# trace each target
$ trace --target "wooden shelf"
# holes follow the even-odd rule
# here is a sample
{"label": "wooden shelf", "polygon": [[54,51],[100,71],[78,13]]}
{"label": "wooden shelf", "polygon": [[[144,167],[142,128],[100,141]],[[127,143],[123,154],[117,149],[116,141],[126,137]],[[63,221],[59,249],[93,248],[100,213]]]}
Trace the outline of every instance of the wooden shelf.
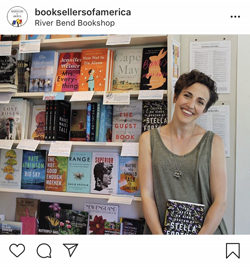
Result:
{"label": "wooden shelf", "polygon": [[[110,195],[95,194],[81,193],[62,192],[49,191],[37,190],[19,189],[1,188],[0,187],[0,192],[13,193],[23,194],[36,195],[54,196],[67,197],[85,198],[104,199],[109,199]],[[141,197],[134,197],[134,201],[141,201]]]}

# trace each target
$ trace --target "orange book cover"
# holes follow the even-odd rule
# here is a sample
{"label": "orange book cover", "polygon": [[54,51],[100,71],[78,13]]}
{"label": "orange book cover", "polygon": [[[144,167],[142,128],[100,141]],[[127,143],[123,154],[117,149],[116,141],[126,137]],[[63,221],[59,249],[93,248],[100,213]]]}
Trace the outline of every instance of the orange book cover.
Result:
{"label": "orange book cover", "polygon": [[105,48],[103,49],[82,49],[80,78],[79,87],[81,91],[103,91],[107,90],[109,76],[108,78],[110,59],[110,50]]}
{"label": "orange book cover", "polygon": [[55,156],[49,156],[47,157],[45,185],[45,190],[48,191],[54,191],[65,192],[66,190],[67,182],[66,177],[67,179],[67,173],[68,159],[67,157]]}
{"label": "orange book cover", "polygon": [[54,91],[57,92],[70,92],[79,91],[79,80],[80,76],[81,60],[81,52],[67,52],[65,53],[61,53],[59,59],[56,78],[55,82]]}

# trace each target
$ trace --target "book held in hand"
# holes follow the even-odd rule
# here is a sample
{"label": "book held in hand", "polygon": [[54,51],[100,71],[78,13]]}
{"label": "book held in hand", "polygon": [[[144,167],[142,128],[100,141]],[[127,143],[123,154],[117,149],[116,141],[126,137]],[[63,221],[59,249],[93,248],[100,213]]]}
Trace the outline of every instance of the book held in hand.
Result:
{"label": "book held in hand", "polygon": [[174,200],[169,199],[167,202],[167,206],[165,219],[164,224],[164,234],[169,235],[197,235],[199,232],[202,226],[204,218],[204,205],[202,204],[193,203]]}

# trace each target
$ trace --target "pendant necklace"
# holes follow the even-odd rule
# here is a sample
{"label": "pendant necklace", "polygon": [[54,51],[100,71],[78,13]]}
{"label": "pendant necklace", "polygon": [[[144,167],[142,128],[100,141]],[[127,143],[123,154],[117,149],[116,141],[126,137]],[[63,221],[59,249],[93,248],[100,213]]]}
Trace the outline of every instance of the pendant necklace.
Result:
{"label": "pendant necklace", "polygon": [[[178,180],[182,178],[183,174],[183,173],[180,169],[181,164],[183,159],[185,156],[185,155],[186,154],[182,153],[183,155],[180,160],[179,165],[179,166],[177,165],[175,156],[173,148],[172,131],[171,125],[170,123],[171,141],[171,146],[173,153],[173,158],[175,165],[176,169],[173,175],[174,178]],[[191,136],[188,142],[186,147],[188,148],[188,146],[194,134],[196,127],[196,123],[195,126]]]}

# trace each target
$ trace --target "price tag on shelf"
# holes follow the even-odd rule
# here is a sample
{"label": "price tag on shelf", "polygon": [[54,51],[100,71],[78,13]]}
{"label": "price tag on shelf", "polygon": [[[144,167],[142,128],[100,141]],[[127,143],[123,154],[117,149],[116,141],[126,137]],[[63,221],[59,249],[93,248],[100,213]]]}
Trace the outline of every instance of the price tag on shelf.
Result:
{"label": "price tag on shelf", "polygon": [[38,145],[39,145],[40,141],[38,140],[26,139],[24,139],[20,141],[17,147],[17,149],[28,150],[34,151],[36,150]]}
{"label": "price tag on shelf", "polygon": [[14,140],[0,140],[0,149],[11,149],[14,142]]}
{"label": "price tag on shelf", "polygon": [[138,100],[162,100],[163,98],[164,90],[140,90],[139,93]]}
{"label": "price tag on shelf", "polygon": [[9,56],[11,55],[12,45],[12,41],[6,41],[4,42],[0,42],[0,56]]}
{"label": "price tag on shelf", "polygon": [[58,156],[69,157],[71,151],[72,145],[72,141],[56,141],[51,143],[49,151],[48,156]]}
{"label": "price tag on shelf", "polygon": [[109,92],[104,92],[103,100],[103,104],[106,105],[129,105],[130,103],[130,92],[116,92],[107,91]]}
{"label": "price tag on shelf", "polygon": [[86,91],[82,92],[73,92],[73,94],[70,100],[71,102],[76,101],[91,101],[93,97],[94,93],[94,91]]}
{"label": "price tag on shelf", "polygon": [[126,44],[130,44],[131,39],[131,35],[118,35],[113,34],[109,35],[107,40],[106,45],[113,45]]}
{"label": "price tag on shelf", "polygon": [[19,52],[22,53],[35,53],[40,52],[40,46],[41,42],[40,41],[42,40],[38,39],[35,39],[37,40],[30,40],[20,41],[19,46]]}
{"label": "price tag on shelf", "polygon": [[8,104],[10,102],[11,98],[14,93],[5,93],[1,92],[1,89],[0,92],[0,104]]}
{"label": "price tag on shelf", "polygon": [[43,98],[43,100],[64,100],[65,98],[65,93],[63,92],[45,92]]}
{"label": "price tag on shelf", "polygon": [[124,142],[122,146],[121,155],[122,156],[133,156],[138,157],[139,153],[139,143],[133,142]]}
{"label": "price tag on shelf", "polygon": [[132,201],[133,201],[134,197],[133,195],[119,195],[114,194],[110,195],[108,202],[108,203],[112,203],[123,204],[131,205]]}

